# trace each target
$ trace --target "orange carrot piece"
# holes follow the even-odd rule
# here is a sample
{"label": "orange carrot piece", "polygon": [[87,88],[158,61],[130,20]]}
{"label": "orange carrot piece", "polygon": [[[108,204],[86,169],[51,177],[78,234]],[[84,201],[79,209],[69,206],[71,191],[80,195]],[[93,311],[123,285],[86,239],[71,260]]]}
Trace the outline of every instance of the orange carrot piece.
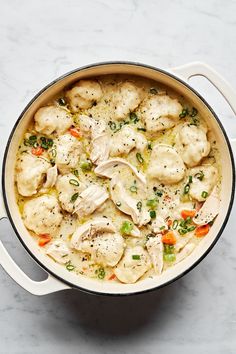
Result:
{"label": "orange carrot piece", "polygon": [[196,228],[195,233],[196,237],[203,237],[209,232],[210,228],[210,227],[207,223],[206,225],[200,226]]}
{"label": "orange carrot piece", "polygon": [[43,155],[41,154],[45,151],[44,150],[41,146],[37,146],[39,147],[34,148],[33,147],[31,151],[33,155],[38,156]]}
{"label": "orange carrot piece", "polygon": [[115,276],[117,275],[113,274],[107,279],[109,280],[113,280],[117,277]]}
{"label": "orange carrot piece", "polygon": [[176,244],[176,238],[173,231],[169,231],[163,235],[162,238],[162,242],[169,245],[173,245]]}
{"label": "orange carrot piece", "polygon": [[48,242],[50,242],[52,238],[51,237],[49,234],[40,234],[39,237],[40,237],[38,243],[39,246],[41,247],[45,246]]}
{"label": "orange carrot piece", "polygon": [[182,210],[181,213],[182,218],[185,219],[188,217],[189,217],[193,218],[196,214],[196,210]]}
{"label": "orange carrot piece", "polygon": [[76,128],[70,128],[69,131],[71,135],[77,138],[81,137],[81,135],[78,129]]}

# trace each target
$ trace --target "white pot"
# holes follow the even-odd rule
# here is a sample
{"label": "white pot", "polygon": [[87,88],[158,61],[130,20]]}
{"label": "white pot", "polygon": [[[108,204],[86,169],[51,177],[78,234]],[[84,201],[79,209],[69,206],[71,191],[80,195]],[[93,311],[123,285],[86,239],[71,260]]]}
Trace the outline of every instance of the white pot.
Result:
{"label": "white pot", "polygon": [[[221,92],[236,114],[236,94],[230,86],[221,76],[208,66],[202,63],[192,63],[166,71],[156,68],[137,63],[121,62],[108,63],[110,62],[91,65],[78,69],[63,76],[49,84],[34,97],[22,113],[16,123],[9,138],[5,153],[3,164],[2,179],[3,202],[0,208],[0,218],[8,217],[18,237],[26,249],[40,266],[48,273],[48,277],[45,281],[39,282],[31,280],[16,264],[9,255],[0,241],[0,263],[6,271],[18,284],[31,293],[37,295],[42,295],[65,289],[76,288],[92,293],[110,295],[126,295],[144,292],[159,288],[179,278],[196,266],[209,252],[219,238],[228,220],[233,203],[235,183],[235,173],[233,157],[229,140],[221,123],[211,107],[207,103],[187,82],[190,77],[198,75],[205,77]],[[68,272],[65,268],[51,260],[36,243],[25,227],[19,213],[14,192],[14,168],[17,150],[24,131],[37,109],[48,101],[54,95],[65,87],[82,78],[114,73],[118,73],[139,75],[156,80],[174,89],[186,97],[206,119],[208,124],[214,133],[220,148],[222,168],[222,184],[220,212],[208,235],[200,243],[191,255],[178,264],[152,279],[148,278],[133,284],[119,284],[114,282],[94,280]],[[231,141],[231,142],[236,149],[236,141]]]}

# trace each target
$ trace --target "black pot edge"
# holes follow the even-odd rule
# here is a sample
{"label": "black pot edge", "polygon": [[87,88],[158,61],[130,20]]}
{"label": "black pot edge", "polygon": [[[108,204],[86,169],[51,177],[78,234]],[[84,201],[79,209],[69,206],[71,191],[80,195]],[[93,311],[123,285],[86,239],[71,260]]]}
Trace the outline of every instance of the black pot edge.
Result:
{"label": "black pot edge", "polygon": [[[89,294],[98,295],[117,297],[144,294],[159,289],[172,283],[184,276],[198,265],[207,255],[216,244],[226,226],[232,209],[234,199],[235,187],[235,166],[233,154],[229,139],[221,122],[212,108],[200,94],[187,83],[173,74],[161,69],[148,65],[137,62],[127,61],[108,61],[106,62],[100,62],[83,66],[68,72],[54,80],[38,92],[29,102],[21,113],[13,127],[6,145],[3,159],[2,174],[2,186],[3,198],[8,218],[19,240],[29,254],[39,266],[52,276],[74,289],[77,289]],[[135,66],[139,66],[166,74],[184,85],[194,93],[207,107],[215,118],[221,129],[226,140],[231,160],[232,168],[232,189],[231,196],[226,218],[212,243],[201,257],[187,269],[176,277],[165,283],[155,287],[137,292],[121,293],[108,293],[98,292],[81,287],[67,281],[51,271],[42,263],[36,257],[28,248],[21,237],[14,223],[9,210],[7,200],[5,188],[5,169],[7,156],[12,137],[17,127],[19,122],[34,101],[45,91],[54,84],[76,72],[98,66],[107,65],[118,65],[120,64]]]}

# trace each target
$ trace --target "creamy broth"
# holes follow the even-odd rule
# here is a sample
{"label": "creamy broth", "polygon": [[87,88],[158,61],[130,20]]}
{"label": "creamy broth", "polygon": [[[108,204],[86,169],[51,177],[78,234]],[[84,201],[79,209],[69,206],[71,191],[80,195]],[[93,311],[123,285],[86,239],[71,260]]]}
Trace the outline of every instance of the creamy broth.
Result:
{"label": "creamy broth", "polygon": [[219,195],[221,180],[220,156],[216,140],[206,121],[192,105],[174,91],[156,82],[139,77],[119,75],[108,75],[87,80],[82,80],[60,93],[44,107],[39,109],[24,135],[18,151],[16,167],[16,195],[20,213],[27,228],[36,242],[54,262],[58,262],[69,271],[93,278],[126,283],[133,283],[145,277],[161,274],[166,268],[174,266],[188,256],[207,234],[218,213]]}

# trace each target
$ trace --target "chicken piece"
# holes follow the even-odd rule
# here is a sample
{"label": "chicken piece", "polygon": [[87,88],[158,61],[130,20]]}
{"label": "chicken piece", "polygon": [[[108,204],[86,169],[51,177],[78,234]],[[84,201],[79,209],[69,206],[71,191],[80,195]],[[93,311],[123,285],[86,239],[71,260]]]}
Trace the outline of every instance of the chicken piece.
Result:
{"label": "chicken piece", "polygon": [[207,128],[200,126],[190,125],[189,123],[185,123],[181,128],[176,136],[175,143],[176,143],[175,147],[181,156],[184,162],[188,167],[192,167],[198,165],[202,159],[208,155],[210,151],[210,144],[207,139]]}
{"label": "chicken piece", "polygon": [[155,273],[160,274],[162,273],[164,261],[163,263],[163,249],[164,249],[162,241],[162,236],[160,233],[158,236],[152,237],[149,238],[146,244],[147,250],[151,259],[154,269]]}
{"label": "chicken piece", "polygon": [[42,186],[44,180],[46,176],[47,172],[51,167],[51,164],[46,159],[32,155],[28,153],[23,153],[18,157],[16,167],[16,179],[18,191],[22,196],[26,196],[28,197],[33,195],[37,193]]}
{"label": "chicken piece", "polygon": [[88,136],[86,137],[91,137],[91,139],[95,139],[106,131],[106,123],[105,121],[101,119],[97,120],[92,117],[90,117],[86,115],[80,115],[79,118],[80,130],[84,133],[82,134]]}
{"label": "chicken piece", "polygon": [[137,246],[132,248],[126,248],[125,252],[123,257],[114,270],[116,276],[121,282],[126,283],[134,283],[142,276],[151,268],[151,263],[150,258],[147,251],[141,246]]}
{"label": "chicken piece", "polygon": [[207,224],[213,220],[218,215],[220,207],[220,200],[216,187],[215,187],[210,195],[206,200],[200,210],[198,211],[193,220],[195,224],[199,225],[203,225]]}
{"label": "chicken piece", "polygon": [[65,133],[73,123],[73,120],[71,115],[69,112],[62,108],[54,106],[44,106],[46,107],[41,107],[36,113],[34,117],[35,123],[35,127],[36,131],[42,134],[49,135],[53,133],[55,133],[59,135]]}
{"label": "chicken piece", "polygon": [[101,98],[103,93],[102,92],[101,86],[97,81],[91,80],[80,80],[79,82],[75,84],[71,90],[67,91],[66,96],[69,102],[72,112],[77,112],[81,109],[86,109],[91,108],[94,103],[99,101]]}
{"label": "chicken piece", "polygon": [[104,133],[97,137],[92,140],[91,147],[90,158],[93,163],[97,165],[105,161],[109,158],[110,144],[110,136],[106,133]]}
{"label": "chicken piece", "polygon": [[81,242],[85,240],[95,236],[96,234],[109,233],[115,233],[116,229],[111,220],[105,217],[97,217],[83,224],[76,229],[72,236],[71,241],[71,246],[76,249],[79,249],[80,247]]}
{"label": "chicken piece", "polygon": [[114,177],[122,166],[128,167],[131,171],[143,185],[146,185],[146,179],[145,175],[138,171],[135,167],[125,160],[121,158],[113,158],[99,164],[95,169],[94,171],[98,176],[110,178]]}
{"label": "chicken piece", "polygon": [[152,231],[156,234],[160,233],[160,231],[167,230],[168,230],[168,227],[163,217],[159,215],[155,217],[157,218],[156,219],[152,221],[151,227]]}
{"label": "chicken piece", "polygon": [[175,149],[168,145],[162,144],[158,144],[153,147],[149,166],[148,173],[151,177],[156,178],[162,183],[169,184],[173,184],[177,183],[183,179],[185,174],[186,169],[182,160]]}
{"label": "chicken piece", "polygon": [[54,166],[49,168],[47,171],[46,177],[46,181],[43,186],[44,189],[46,190],[53,187],[56,183],[58,174],[57,170],[57,166],[55,164]]}
{"label": "chicken piece", "polygon": [[117,94],[116,94],[114,102],[115,108],[115,117],[119,120],[124,119],[128,114],[136,109],[139,105],[141,101],[141,96],[140,98],[139,89],[132,83],[127,81],[119,85],[119,89]]}
{"label": "chicken piece", "polygon": [[66,264],[69,260],[69,255],[70,251],[66,243],[62,240],[58,239],[52,242],[51,242],[47,250],[46,249],[46,254],[53,258],[55,261],[61,264]]}
{"label": "chicken piece", "polygon": [[179,120],[179,116],[182,111],[182,107],[180,103],[175,99],[170,98],[168,95],[156,95],[146,100],[146,101],[141,108],[142,118],[145,124],[145,126],[148,132],[155,132],[163,130],[172,128]]}
{"label": "chicken piece", "polygon": [[137,132],[129,126],[125,125],[121,130],[114,134],[111,140],[110,149],[110,156],[127,155],[127,154],[136,147],[138,151],[139,150],[143,151],[147,145],[147,141],[143,134]]}
{"label": "chicken piece", "polygon": [[26,227],[37,234],[44,234],[46,233],[52,235],[56,233],[61,222],[63,218],[60,207],[57,200],[54,196],[48,195],[42,195],[42,196],[35,198],[25,202],[23,212],[23,220]]}
{"label": "chicken piece", "polygon": [[176,254],[176,259],[174,263],[175,264],[179,263],[180,262],[185,259],[185,258],[191,254],[195,247],[195,244],[193,243],[187,243],[185,247],[183,248],[182,249],[179,253]]}
{"label": "chicken piece", "polygon": [[60,176],[62,175],[59,176],[56,184],[56,188],[58,192],[58,197],[61,207],[65,210],[70,213],[74,212],[75,204],[73,200],[72,196],[83,191],[85,187],[74,174],[70,173]]}
{"label": "chicken piece", "polygon": [[[69,134],[59,136],[55,141],[56,149],[55,163],[56,163],[58,168],[61,173],[67,173],[71,170],[69,169],[75,168],[78,164],[80,156],[82,152],[82,146],[78,139],[74,137]],[[55,150],[53,147],[53,149],[49,151],[49,153],[53,159],[53,151]]]}
{"label": "chicken piece", "polygon": [[91,254],[91,260],[95,262],[104,266],[115,266],[119,261],[122,256],[125,246],[123,237],[120,234],[116,233],[116,230],[110,219],[102,217],[104,218],[96,218],[78,227],[74,234],[72,235],[71,242],[72,247],[80,251],[85,252]]}
{"label": "chicken piece", "polygon": [[214,166],[208,165],[204,165],[190,169],[188,174],[192,176],[192,182],[190,185],[189,195],[194,199],[200,202],[205,201],[207,196],[210,194],[217,182],[218,177],[218,173],[216,168]]}
{"label": "chicken piece", "polygon": [[119,210],[124,213],[131,216],[132,219],[134,223],[140,226],[145,225],[151,220],[150,215],[148,211],[144,205],[141,209],[141,211],[138,207],[138,200],[131,197],[126,191],[121,181],[120,180],[118,175],[111,179],[110,186],[110,190],[111,198],[114,203]]}
{"label": "chicken piece", "polygon": [[105,202],[109,197],[109,195],[106,190],[98,185],[94,184],[92,185],[91,185],[82,192],[75,201],[74,212],[75,213],[81,218],[87,215],[91,214]]}

